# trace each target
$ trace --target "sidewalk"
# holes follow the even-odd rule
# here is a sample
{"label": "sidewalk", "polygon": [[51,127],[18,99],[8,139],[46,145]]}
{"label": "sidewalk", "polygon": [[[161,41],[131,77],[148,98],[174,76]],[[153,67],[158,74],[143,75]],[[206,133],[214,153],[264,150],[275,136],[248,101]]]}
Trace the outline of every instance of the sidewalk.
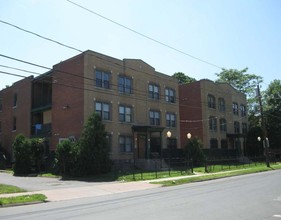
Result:
{"label": "sidewalk", "polygon": [[82,187],[66,188],[49,190],[45,190],[26,192],[21,193],[5,194],[1,194],[0,197],[10,197],[22,195],[43,194],[47,197],[47,201],[58,201],[74,199],[82,198],[99,196],[126,192],[143,190],[162,187],[156,184],[151,184],[144,182],[112,182],[110,183],[106,183],[98,185],[88,186]]}
{"label": "sidewalk", "polygon": [[[173,177],[150,180],[131,182],[122,182],[118,181],[114,182],[105,182],[97,184],[98,183],[89,183],[85,186],[78,186],[68,187],[62,188],[62,187],[54,189],[34,190],[27,192],[7,194],[0,194],[0,198],[3,197],[10,197],[22,195],[43,194],[47,197],[47,201],[58,201],[74,199],[82,198],[99,196],[112,194],[143,190],[163,187],[161,184],[152,184],[152,182],[156,182],[160,181],[181,179],[186,178],[192,178],[190,177],[205,175],[203,174],[195,174],[197,175],[183,176]],[[43,178],[41,177],[34,177],[37,178]],[[1,184],[1,179],[0,182]]]}
{"label": "sidewalk", "polygon": [[[182,176],[172,177],[141,181],[133,182],[122,182],[118,181],[114,182],[92,183],[89,183],[85,186],[82,185],[69,187],[62,187],[53,189],[35,190],[27,192],[20,193],[6,194],[1,194],[0,197],[10,197],[22,195],[43,194],[47,197],[47,201],[52,201],[50,202],[82,198],[92,197],[112,194],[143,190],[163,187],[161,184],[151,184],[154,182],[173,180],[202,176],[211,175],[206,173],[193,173],[196,175]],[[34,177],[37,178],[44,178],[42,177]],[[232,171],[225,171],[228,172],[234,172]]]}

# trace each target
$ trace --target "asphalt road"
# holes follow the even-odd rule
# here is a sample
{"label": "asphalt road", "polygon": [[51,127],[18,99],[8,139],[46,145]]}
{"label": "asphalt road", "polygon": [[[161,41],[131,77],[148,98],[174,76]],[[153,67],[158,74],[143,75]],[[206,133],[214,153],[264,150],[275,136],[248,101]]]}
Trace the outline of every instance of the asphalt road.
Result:
{"label": "asphalt road", "polygon": [[49,219],[121,219],[162,219],[212,219],[242,219],[261,220],[268,219],[281,220],[281,171],[273,171],[262,173],[235,177],[171,187],[166,187],[134,192],[115,194],[90,198],[79,199],[42,204],[3,208],[0,209],[0,219]]}

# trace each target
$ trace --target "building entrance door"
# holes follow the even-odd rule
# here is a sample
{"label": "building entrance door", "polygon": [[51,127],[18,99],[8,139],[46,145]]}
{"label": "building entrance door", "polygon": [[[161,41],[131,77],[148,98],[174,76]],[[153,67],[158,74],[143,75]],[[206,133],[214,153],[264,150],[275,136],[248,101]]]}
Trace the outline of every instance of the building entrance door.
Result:
{"label": "building entrance door", "polygon": [[142,159],[146,158],[146,138],[147,140],[146,135],[142,134],[139,134],[137,140],[138,140],[137,144],[138,144],[137,150],[138,149],[137,153],[137,157],[138,159]]}

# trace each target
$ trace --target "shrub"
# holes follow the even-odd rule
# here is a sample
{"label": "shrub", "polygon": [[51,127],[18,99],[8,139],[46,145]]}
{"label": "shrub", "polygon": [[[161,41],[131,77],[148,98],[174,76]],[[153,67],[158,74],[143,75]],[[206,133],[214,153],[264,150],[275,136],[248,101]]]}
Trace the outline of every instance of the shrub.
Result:
{"label": "shrub", "polygon": [[77,173],[78,166],[79,150],[77,144],[68,140],[66,140],[57,145],[56,153],[56,157],[59,168],[59,170],[61,174],[70,175],[76,175]]}
{"label": "shrub", "polygon": [[18,134],[13,143],[13,147],[15,162],[13,169],[15,175],[24,175],[30,173],[31,169],[31,146],[29,142],[25,137],[24,135],[20,134]]}
{"label": "shrub", "polygon": [[43,163],[44,157],[44,147],[45,149],[44,142],[45,140],[41,138],[30,139],[31,150],[31,154],[32,166],[33,164],[37,172],[40,172]]}
{"label": "shrub", "polygon": [[195,166],[202,165],[205,160],[205,156],[202,150],[202,144],[199,138],[191,138],[193,139],[189,140],[185,146],[184,151],[185,158],[188,160],[192,159]]}

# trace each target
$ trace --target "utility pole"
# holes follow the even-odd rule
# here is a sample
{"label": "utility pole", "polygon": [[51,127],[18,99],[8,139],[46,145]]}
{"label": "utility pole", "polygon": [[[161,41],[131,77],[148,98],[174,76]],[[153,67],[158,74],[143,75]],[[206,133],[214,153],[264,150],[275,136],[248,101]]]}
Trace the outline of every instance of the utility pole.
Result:
{"label": "utility pole", "polygon": [[258,83],[257,88],[257,95],[259,103],[260,109],[261,119],[262,135],[263,146],[265,151],[266,163],[267,167],[270,167],[268,152],[268,143],[267,132],[265,120],[263,111],[263,107],[260,91],[260,87]]}

